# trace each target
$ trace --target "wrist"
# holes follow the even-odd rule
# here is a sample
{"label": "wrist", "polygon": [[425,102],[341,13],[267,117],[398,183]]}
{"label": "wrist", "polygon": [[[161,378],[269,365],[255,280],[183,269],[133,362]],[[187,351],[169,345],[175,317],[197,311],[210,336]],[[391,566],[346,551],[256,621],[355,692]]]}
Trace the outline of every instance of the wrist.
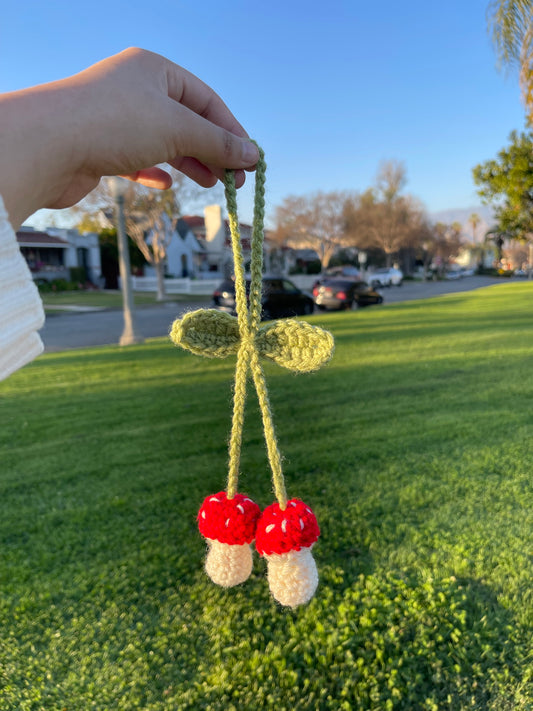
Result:
{"label": "wrist", "polygon": [[40,208],[52,206],[65,190],[70,176],[81,162],[82,147],[76,144],[75,135],[79,123],[76,119],[76,108],[70,91],[65,91],[62,81],[30,88],[0,96],[0,154],[2,158],[0,169],[0,190],[11,221],[15,229],[28,217]]}

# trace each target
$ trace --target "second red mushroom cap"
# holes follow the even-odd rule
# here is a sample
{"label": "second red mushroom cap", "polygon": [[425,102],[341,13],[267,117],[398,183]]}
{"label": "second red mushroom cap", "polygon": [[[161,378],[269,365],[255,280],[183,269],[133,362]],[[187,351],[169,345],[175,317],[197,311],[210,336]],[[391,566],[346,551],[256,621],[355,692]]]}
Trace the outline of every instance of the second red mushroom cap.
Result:
{"label": "second red mushroom cap", "polygon": [[286,510],[281,509],[279,503],[272,504],[265,509],[261,515],[256,529],[256,549],[260,555],[282,554],[293,550],[297,551],[312,546],[320,536],[320,530],[315,516],[311,508],[299,499],[288,500]]}

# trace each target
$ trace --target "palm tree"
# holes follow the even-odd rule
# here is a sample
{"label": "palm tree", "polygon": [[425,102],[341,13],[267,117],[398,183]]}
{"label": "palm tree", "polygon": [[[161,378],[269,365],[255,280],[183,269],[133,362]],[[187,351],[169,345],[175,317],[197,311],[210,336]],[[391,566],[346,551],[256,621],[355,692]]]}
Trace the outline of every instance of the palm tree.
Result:
{"label": "palm tree", "polygon": [[498,264],[502,261],[502,256],[503,246],[506,240],[511,238],[511,235],[509,233],[502,231],[497,227],[494,227],[486,232],[485,237],[485,243],[492,242],[494,245],[496,252],[496,260]]}
{"label": "palm tree", "polygon": [[468,221],[470,224],[472,228],[472,241],[475,245],[476,239],[476,231],[477,227],[481,221],[479,215],[476,213],[472,213],[468,219]]}
{"label": "palm tree", "polygon": [[533,0],[491,0],[488,10],[488,21],[496,51],[500,62],[511,67],[517,66],[519,71],[519,80],[522,93],[522,98],[529,116],[529,120],[533,122]]}

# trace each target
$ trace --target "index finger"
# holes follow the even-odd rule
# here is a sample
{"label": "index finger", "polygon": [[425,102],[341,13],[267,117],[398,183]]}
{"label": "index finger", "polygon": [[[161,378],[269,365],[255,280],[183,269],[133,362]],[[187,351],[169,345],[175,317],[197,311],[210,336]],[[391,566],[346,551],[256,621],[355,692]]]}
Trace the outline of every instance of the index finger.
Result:
{"label": "index finger", "polygon": [[166,72],[169,97],[187,107],[200,116],[242,138],[250,138],[243,126],[237,120],[223,101],[214,90],[193,74],[181,67],[168,61]]}

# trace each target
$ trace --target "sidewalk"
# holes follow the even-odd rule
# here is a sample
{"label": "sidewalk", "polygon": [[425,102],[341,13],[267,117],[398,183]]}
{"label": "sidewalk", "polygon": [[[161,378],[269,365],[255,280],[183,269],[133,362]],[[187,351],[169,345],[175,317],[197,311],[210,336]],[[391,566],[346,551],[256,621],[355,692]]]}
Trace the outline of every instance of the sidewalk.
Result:
{"label": "sidewalk", "polygon": [[46,311],[71,312],[79,312],[86,313],[96,311],[103,311],[107,309],[107,307],[90,306],[72,305],[54,305],[46,304]]}

